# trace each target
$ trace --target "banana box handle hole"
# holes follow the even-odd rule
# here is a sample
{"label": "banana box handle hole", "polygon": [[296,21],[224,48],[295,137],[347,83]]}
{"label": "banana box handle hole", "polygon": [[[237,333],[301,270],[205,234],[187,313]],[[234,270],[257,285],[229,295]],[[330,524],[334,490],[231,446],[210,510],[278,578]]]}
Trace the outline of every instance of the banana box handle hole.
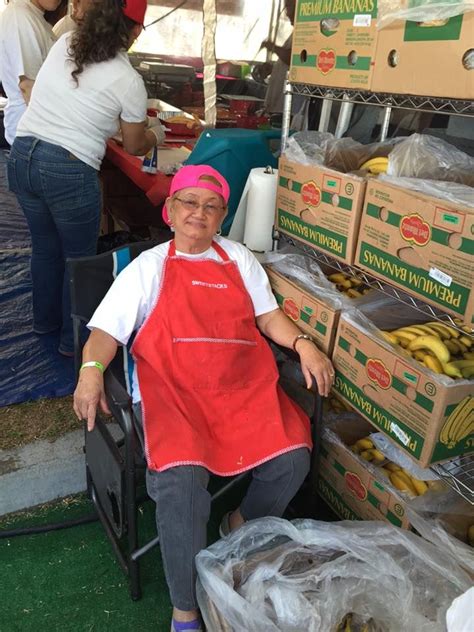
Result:
{"label": "banana box handle hole", "polygon": [[305,49],[303,49],[300,54],[300,60],[302,63],[306,63],[307,61],[307,50]]}
{"label": "banana box handle hole", "polygon": [[458,233],[451,233],[448,239],[448,246],[454,250],[458,250],[461,248],[463,240],[462,236]]}
{"label": "banana box handle hole", "polygon": [[388,66],[394,68],[398,66],[399,62],[399,54],[397,50],[393,49],[389,52],[387,60],[388,62]]}
{"label": "banana box handle hole", "polygon": [[349,65],[354,66],[357,64],[358,59],[358,55],[356,51],[354,50],[352,50],[348,55],[347,59]]}
{"label": "banana box handle hole", "polygon": [[462,62],[463,66],[466,70],[474,70],[474,48],[472,48],[467,50],[464,54],[462,58]]}
{"label": "banana box handle hole", "polygon": [[387,208],[385,207],[380,207],[379,212],[379,219],[384,222],[387,222],[389,218],[389,212]]}

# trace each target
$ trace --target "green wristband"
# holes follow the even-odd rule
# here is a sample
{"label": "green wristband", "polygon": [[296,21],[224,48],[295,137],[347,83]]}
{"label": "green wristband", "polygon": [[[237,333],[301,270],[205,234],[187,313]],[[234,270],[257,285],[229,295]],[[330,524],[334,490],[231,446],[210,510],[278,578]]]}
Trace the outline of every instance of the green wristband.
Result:
{"label": "green wristband", "polygon": [[101,373],[104,373],[105,369],[104,365],[101,363],[97,361],[90,361],[83,363],[80,368],[80,372],[81,371],[85,368],[92,367],[99,369]]}

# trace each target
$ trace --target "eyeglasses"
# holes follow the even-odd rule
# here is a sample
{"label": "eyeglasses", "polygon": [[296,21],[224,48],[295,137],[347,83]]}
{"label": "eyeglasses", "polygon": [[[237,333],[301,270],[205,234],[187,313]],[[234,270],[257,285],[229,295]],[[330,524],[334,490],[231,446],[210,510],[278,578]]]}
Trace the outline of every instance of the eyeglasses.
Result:
{"label": "eyeglasses", "polygon": [[203,209],[204,213],[209,214],[216,214],[223,211],[225,207],[221,206],[217,206],[212,204],[207,204],[203,205],[195,200],[188,199],[184,199],[177,197],[173,198],[179,201],[186,210],[194,212],[201,208]]}

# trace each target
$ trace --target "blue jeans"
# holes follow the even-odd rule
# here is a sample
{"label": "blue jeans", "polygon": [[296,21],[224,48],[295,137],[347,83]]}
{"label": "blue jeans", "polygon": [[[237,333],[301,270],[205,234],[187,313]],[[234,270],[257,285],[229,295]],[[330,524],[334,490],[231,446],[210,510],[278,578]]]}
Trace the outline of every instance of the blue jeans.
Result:
{"label": "blue jeans", "polygon": [[31,272],[33,287],[33,327],[35,332],[41,334],[48,333],[61,328],[59,351],[68,353],[73,351],[73,338],[68,274],[65,269],[66,259],[94,255],[96,251],[100,219],[101,195],[97,171],[74,156],[67,149],[30,137],[16,137],[8,158],[7,169],[9,188],[15,194],[27,220],[32,240]]}

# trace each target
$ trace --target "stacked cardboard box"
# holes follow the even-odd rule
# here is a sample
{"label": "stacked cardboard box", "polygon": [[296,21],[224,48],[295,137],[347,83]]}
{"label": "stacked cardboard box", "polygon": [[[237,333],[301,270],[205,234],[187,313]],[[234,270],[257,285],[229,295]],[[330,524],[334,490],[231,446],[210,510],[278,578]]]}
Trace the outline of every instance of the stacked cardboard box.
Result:
{"label": "stacked cardboard box", "polygon": [[341,308],[335,301],[324,299],[324,290],[317,294],[309,291],[296,281],[287,277],[269,265],[265,267],[275,296],[280,306],[287,316],[298,325],[303,332],[309,334],[321,350],[330,356],[332,352]]}
{"label": "stacked cardboard box", "polygon": [[378,32],[374,68],[371,85],[372,92],[396,93],[459,99],[474,99],[474,71],[472,67],[474,23],[474,13],[470,12],[453,17],[448,20],[434,20],[425,23],[397,20]]}
{"label": "stacked cardboard box", "polygon": [[464,320],[468,325],[474,321],[474,211],[472,207],[458,205],[427,195],[405,189],[374,179],[368,185],[364,203],[356,259],[356,265],[385,281],[402,289],[414,296]]}
{"label": "stacked cardboard box", "polygon": [[[452,459],[456,456],[474,452],[474,407],[473,384],[464,380],[459,383],[443,375],[438,375],[425,369],[418,363],[390,346],[382,337],[377,335],[374,327],[365,326],[355,314],[347,314],[340,317],[333,355],[333,362],[336,369],[335,391],[367,420],[386,434],[423,467],[436,463]],[[456,424],[447,442],[442,433],[443,425]]]}
{"label": "stacked cardboard box", "polygon": [[370,90],[377,34],[376,26],[377,0],[354,0],[350,2],[343,0],[298,0],[296,10],[292,46],[292,55],[289,81],[316,85]]}
{"label": "stacked cardboard box", "polygon": [[[374,431],[372,425],[354,415],[354,419],[344,419],[338,424],[330,424],[331,433],[326,431],[323,435],[318,483],[318,493],[342,519],[361,520],[384,520],[402,528],[411,528],[406,515],[406,507],[404,498],[396,494],[392,487],[388,485],[382,474],[378,474],[347,447]],[[334,435],[341,441],[331,440]]]}
{"label": "stacked cardboard box", "polygon": [[365,180],[359,176],[345,174],[322,166],[306,166],[281,157],[279,161],[279,180],[277,192],[276,227],[281,231],[341,261],[351,264],[354,260],[358,232],[366,185]]}

